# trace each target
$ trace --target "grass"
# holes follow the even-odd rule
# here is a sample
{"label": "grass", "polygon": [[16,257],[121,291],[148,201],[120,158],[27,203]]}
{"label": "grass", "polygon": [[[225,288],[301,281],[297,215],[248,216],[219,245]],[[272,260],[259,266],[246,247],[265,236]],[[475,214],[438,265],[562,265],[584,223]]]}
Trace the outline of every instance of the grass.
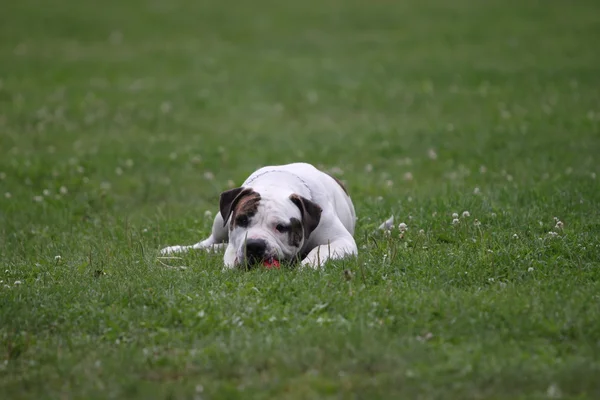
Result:
{"label": "grass", "polygon": [[[8,398],[438,398],[600,398],[600,213],[600,98],[599,7],[595,1],[476,0],[379,2],[329,0],[283,1],[110,1],[101,2],[23,0],[4,4],[0,22],[0,390]],[[319,165],[345,180],[357,208],[359,259],[330,264],[321,271],[283,271],[221,272],[221,256],[195,252],[164,266],[155,258],[161,246],[192,243],[207,235],[220,191],[240,182],[258,166],[303,160]],[[378,231],[377,226],[391,215],[409,226],[403,237]]]}

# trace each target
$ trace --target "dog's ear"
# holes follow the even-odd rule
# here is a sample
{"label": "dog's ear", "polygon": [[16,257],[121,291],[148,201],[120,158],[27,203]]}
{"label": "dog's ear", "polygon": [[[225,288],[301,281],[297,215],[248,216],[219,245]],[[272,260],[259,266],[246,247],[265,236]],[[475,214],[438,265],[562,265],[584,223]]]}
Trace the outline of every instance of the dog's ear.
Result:
{"label": "dog's ear", "polygon": [[224,226],[225,226],[232,212],[240,199],[254,191],[250,188],[246,188],[240,187],[238,188],[231,189],[221,193],[219,202],[221,217],[222,215]]}
{"label": "dog's ear", "polygon": [[292,194],[289,199],[299,208],[301,213],[304,230],[304,235],[307,239],[310,235],[316,228],[319,224],[322,212],[322,208],[317,204],[301,196],[296,194]]}

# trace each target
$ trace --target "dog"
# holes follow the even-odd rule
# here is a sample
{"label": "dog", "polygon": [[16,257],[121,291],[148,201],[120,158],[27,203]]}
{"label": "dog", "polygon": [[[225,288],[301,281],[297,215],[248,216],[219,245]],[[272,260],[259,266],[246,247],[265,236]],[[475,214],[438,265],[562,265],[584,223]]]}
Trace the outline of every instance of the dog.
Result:
{"label": "dog", "polygon": [[307,163],[295,163],[284,165],[262,167],[251,174],[241,186],[221,193],[219,204],[219,212],[214,218],[211,235],[206,239],[190,246],[173,246],[162,249],[160,254],[169,254],[196,249],[217,249],[225,247],[224,262],[226,268],[246,267],[284,263],[288,265],[300,260],[301,266],[322,267],[327,261],[358,255],[357,246],[353,236],[357,219],[353,203],[341,181]]}

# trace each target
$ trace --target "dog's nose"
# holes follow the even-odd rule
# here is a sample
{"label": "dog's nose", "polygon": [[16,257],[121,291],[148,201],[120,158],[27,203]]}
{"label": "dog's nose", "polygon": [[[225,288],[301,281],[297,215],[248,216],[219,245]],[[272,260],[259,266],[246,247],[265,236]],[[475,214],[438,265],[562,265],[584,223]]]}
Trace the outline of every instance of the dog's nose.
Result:
{"label": "dog's nose", "polygon": [[260,259],[264,256],[267,246],[266,241],[261,239],[248,239],[246,242],[246,254],[247,258]]}

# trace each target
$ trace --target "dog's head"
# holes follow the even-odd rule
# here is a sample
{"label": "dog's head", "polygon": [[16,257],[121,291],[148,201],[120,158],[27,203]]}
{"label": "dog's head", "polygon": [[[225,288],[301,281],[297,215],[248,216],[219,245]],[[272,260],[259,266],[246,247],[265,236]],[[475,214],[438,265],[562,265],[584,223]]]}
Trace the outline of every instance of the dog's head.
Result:
{"label": "dog's head", "polygon": [[220,212],[225,224],[229,223],[229,246],[233,246],[236,250],[236,265],[251,266],[274,260],[281,262],[287,262],[296,260],[306,240],[319,224],[322,210],[319,205],[297,194],[285,195],[273,192],[259,193],[250,188],[240,187],[223,192],[220,197]]}

